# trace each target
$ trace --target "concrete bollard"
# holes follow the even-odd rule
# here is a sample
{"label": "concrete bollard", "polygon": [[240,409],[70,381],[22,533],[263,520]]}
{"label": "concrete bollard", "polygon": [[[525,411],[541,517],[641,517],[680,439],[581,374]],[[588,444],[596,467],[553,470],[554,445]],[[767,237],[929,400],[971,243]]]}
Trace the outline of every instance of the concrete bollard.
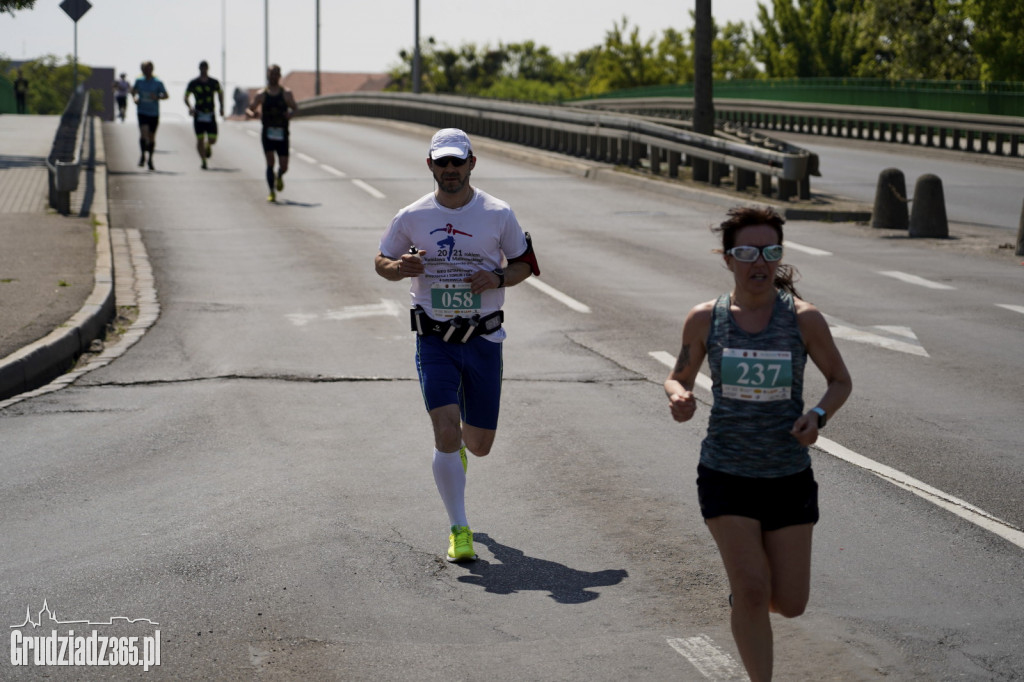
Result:
{"label": "concrete bollard", "polygon": [[893,167],[882,171],[879,176],[877,184],[871,224],[872,228],[901,229],[908,229],[909,219],[909,214],[905,180],[903,172]]}
{"label": "concrete bollard", "polygon": [[1021,215],[1019,223],[1015,255],[1020,256],[1024,256],[1024,205],[1022,205]]}
{"label": "concrete bollard", "polygon": [[949,238],[948,224],[941,179],[931,174],[926,174],[918,179],[913,197],[909,225],[909,236],[913,238]]}

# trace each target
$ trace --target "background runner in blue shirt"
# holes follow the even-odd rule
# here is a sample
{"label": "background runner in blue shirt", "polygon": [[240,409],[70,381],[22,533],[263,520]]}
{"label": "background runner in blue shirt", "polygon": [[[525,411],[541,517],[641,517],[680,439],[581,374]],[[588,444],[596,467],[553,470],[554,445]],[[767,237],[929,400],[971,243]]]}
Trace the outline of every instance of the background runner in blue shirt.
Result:
{"label": "background runner in blue shirt", "polygon": [[153,62],[147,60],[141,64],[142,76],[136,80],[131,92],[137,108],[137,114],[140,130],[140,145],[141,153],[138,165],[142,167],[147,161],[148,151],[148,168],[154,171],[153,156],[155,148],[155,136],[159,121],[159,101],[169,97],[168,93],[162,82],[153,75],[154,67]]}

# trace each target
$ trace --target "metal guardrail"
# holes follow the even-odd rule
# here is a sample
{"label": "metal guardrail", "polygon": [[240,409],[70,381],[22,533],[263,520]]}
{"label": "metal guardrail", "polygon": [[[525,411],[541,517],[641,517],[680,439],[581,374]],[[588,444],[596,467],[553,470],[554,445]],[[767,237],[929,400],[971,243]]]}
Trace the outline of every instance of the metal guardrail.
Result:
{"label": "metal guardrail", "polygon": [[[1019,158],[1024,155],[1024,118],[915,109],[803,103],[760,100],[715,99],[715,112],[718,119],[739,128],[752,128],[914,145]],[[576,102],[572,106],[656,117],[690,119],[693,111],[693,99],[684,97],[652,97],[631,99],[607,99]]]}
{"label": "metal guardrail", "polygon": [[82,163],[85,156],[85,148],[89,124],[88,110],[89,104],[89,94],[81,86],[72,96],[61,117],[60,123],[47,162],[49,174],[49,205],[64,215],[70,213],[70,194],[78,189],[79,179]]}
{"label": "metal guardrail", "polygon": [[810,197],[810,154],[805,150],[790,147],[784,151],[746,143],[741,140],[707,136],[636,116],[566,107],[516,103],[456,96],[398,93],[350,93],[317,97],[302,101],[298,115],[344,115],[401,120],[439,128],[458,127],[471,134],[561,153],[577,157],[636,168],[646,164],[653,174],[660,174],[665,163],[668,177],[677,177],[681,167],[699,158],[710,163],[710,182],[717,185],[731,170],[736,173],[736,189],[745,189],[760,180],[761,194],[772,196],[774,177],[778,199],[785,200],[799,193],[802,198]]}

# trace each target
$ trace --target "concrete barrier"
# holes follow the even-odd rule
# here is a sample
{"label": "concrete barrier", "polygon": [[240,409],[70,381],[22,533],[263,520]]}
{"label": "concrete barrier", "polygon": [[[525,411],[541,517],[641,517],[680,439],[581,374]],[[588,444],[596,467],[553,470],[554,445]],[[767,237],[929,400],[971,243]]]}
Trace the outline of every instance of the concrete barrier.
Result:
{"label": "concrete barrier", "polygon": [[909,224],[909,236],[913,238],[948,238],[949,234],[947,217],[944,200],[944,196],[941,179],[931,174],[927,174],[920,177],[916,184],[913,198]]}
{"label": "concrete barrier", "polygon": [[903,172],[895,168],[887,168],[880,173],[877,184],[871,223],[872,228],[901,229],[908,229],[909,223],[909,213],[905,179]]}

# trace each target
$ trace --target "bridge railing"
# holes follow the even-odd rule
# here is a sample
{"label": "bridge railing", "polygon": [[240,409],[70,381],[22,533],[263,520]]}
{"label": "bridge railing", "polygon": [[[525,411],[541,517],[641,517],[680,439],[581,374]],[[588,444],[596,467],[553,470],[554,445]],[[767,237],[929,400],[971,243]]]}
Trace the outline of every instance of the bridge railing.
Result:
{"label": "bridge railing", "polygon": [[400,93],[350,93],[317,97],[302,101],[298,115],[344,115],[391,119],[417,123],[437,128],[458,127],[473,135],[510,142],[596,161],[636,168],[646,166],[651,173],[677,177],[681,168],[699,159],[709,162],[711,184],[717,185],[731,173],[735,173],[737,189],[744,190],[759,182],[761,194],[787,200],[798,194],[803,198],[810,198],[811,155],[807,151],[791,146],[782,149],[748,143],[738,138],[702,135],[671,125],[632,115],[573,107],[525,104],[456,96]]}
{"label": "bridge railing", "polygon": [[49,205],[64,215],[70,213],[70,196],[78,187],[81,168],[83,162],[89,125],[88,111],[89,103],[89,93],[80,87],[71,97],[62,115],[47,161],[49,180]]}
{"label": "bridge railing", "polygon": [[[839,137],[930,147],[1018,158],[1024,155],[1024,118],[1013,116],[1001,116],[929,110],[739,99],[715,99],[715,118],[732,127]],[[680,120],[690,120],[694,106],[693,97],[646,97],[645,98],[599,99],[571,103],[574,107]]]}

